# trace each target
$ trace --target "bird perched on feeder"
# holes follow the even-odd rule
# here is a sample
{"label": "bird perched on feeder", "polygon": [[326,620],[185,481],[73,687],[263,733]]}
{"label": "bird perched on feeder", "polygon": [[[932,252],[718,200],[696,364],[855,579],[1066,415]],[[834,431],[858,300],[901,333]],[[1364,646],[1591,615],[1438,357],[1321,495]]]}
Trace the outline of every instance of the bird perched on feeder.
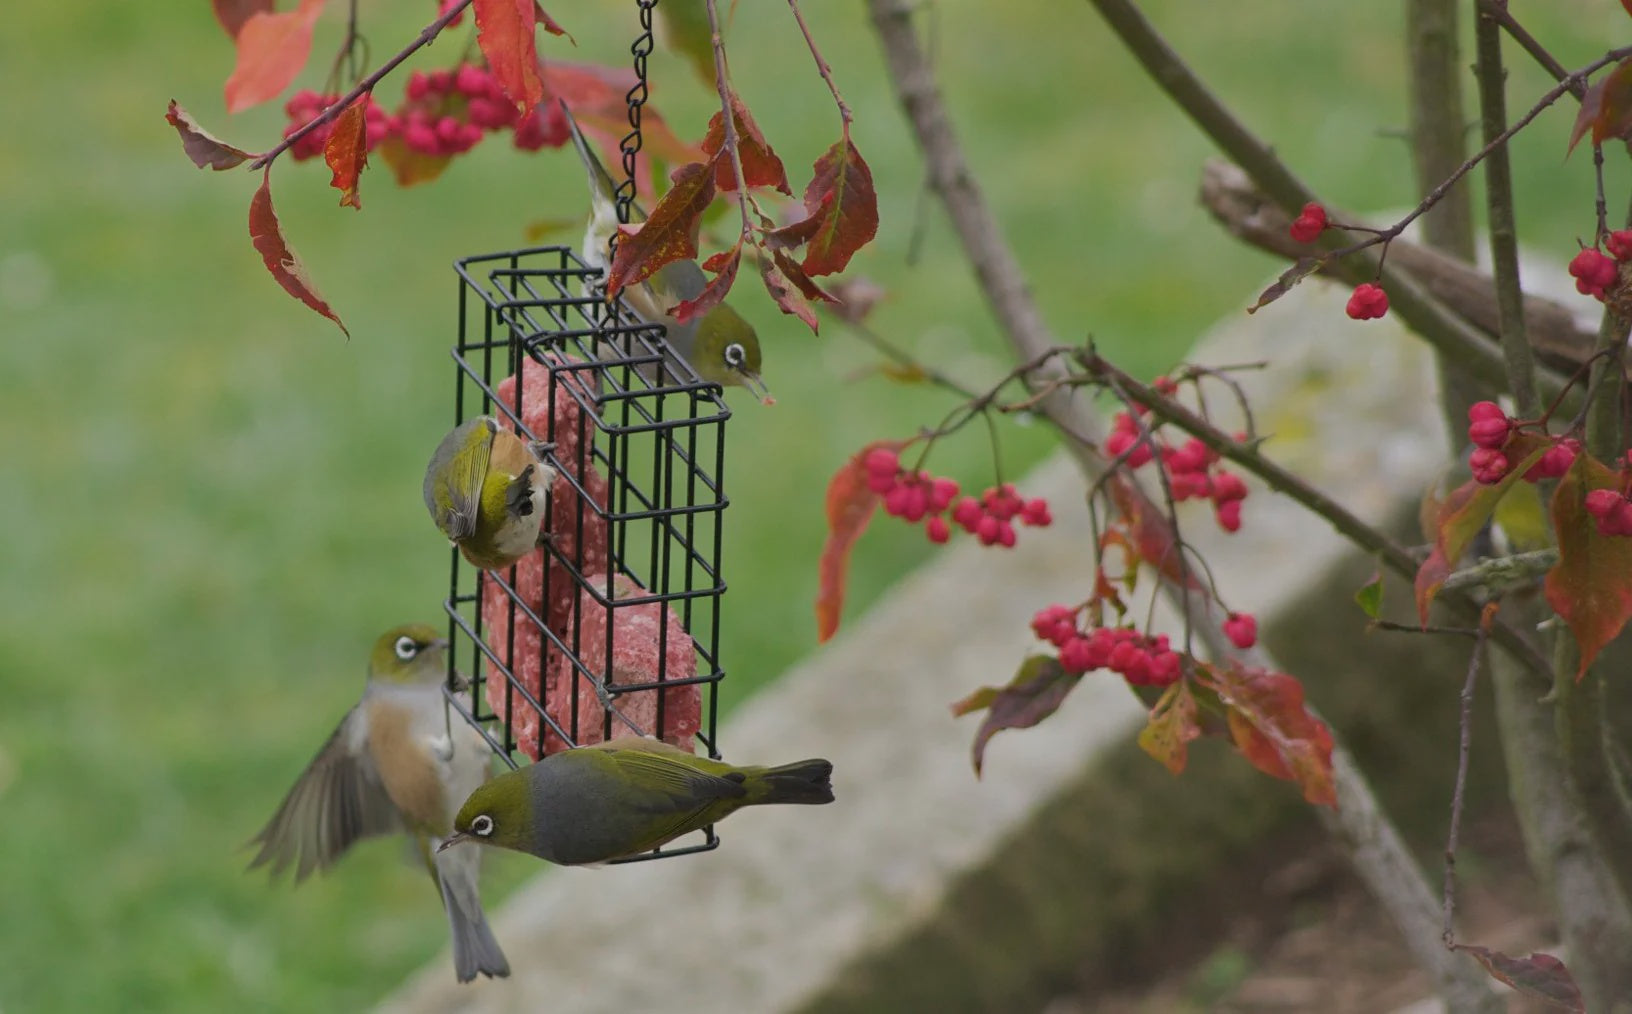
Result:
{"label": "bird perched on feeder", "polygon": [[527,767],[502,774],[476,789],[456,814],[453,833],[439,846],[445,850],[464,840],[521,851],[564,866],[598,863],[647,852],[687,833],[717,822],[742,807],[765,804],[823,804],[833,802],[830,761],[815,758],[776,767],[739,767],[691,754],[656,739],[623,738],[553,754]]}
{"label": "bird perched on feeder", "polygon": [[442,851],[440,845],[449,838],[457,805],[489,778],[492,753],[483,738],[463,720],[449,720],[441,689],[446,671],[446,642],[428,625],[411,623],[386,632],[374,643],[363,697],[345,716],[252,843],[261,846],[249,868],[270,864],[274,877],[292,865],[296,882],[335,863],[354,841],[399,830],[410,834],[439,889],[450,925],[456,974],[462,983],[478,975],[507,976],[510,968],[485,919],[478,892],[479,856],[474,850]]}
{"label": "bird perched on feeder", "polygon": [[[708,284],[705,274],[694,260],[677,260],[665,265],[642,283],[625,287],[620,294],[644,323],[663,325],[668,344],[704,381],[747,388],[768,405],[773,402],[760,376],[762,358],[759,340],[753,326],[725,301],[683,325],[670,312],[677,304],[697,297]],[[616,184],[587,143],[564,101],[561,107],[569,127],[573,143],[587,173],[591,199],[591,212],[580,255],[588,266],[610,272],[610,243],[619,226],[615,196]],[[650,363],[639,370],[648,381],[653,381],[656,371]],[[636,205],[631,207],[636,221],[645,221],[645,212]]]}
{"label": "bird perched on feeder", "polygon": [[557,472],[542,460],[543,446],[529,442],[504,427],[492,416],[477,416],[460,425],[445,436],[430,459],[423,482],[423,499],[436,525],[475,567],[492,570],[505,568],[536,548],[544,537],[540,532],[546,494]]}

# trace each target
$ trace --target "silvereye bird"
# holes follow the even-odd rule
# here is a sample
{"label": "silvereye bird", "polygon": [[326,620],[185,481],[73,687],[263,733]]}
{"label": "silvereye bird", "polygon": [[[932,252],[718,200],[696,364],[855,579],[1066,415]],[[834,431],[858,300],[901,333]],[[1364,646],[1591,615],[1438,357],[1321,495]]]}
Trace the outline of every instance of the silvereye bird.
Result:
{"label": "silvereye bird", "polygon": [[423,499],[437,526],[475,567],[492,570],[503,569],[536,548],[543,538],[540,531],[546,494],[557,471],[542,461],[541,447],[529,443],[490,416],[477,416],[460,425],[445,436],[430,459],[423,482]]}
{"label": "silvereye bird", "polygon": [[441,687],[446,671],[446,642],[427,624],[409,624],[384,633],[374,644],[365,691],[306,769],[254,841],[261,846],[250,868],[269,863],[274,877],[292,865],[296,881],[333,864],[356,840],[397,831],[408,832],[437,884],[449,919],[457,978],[463,983],[478,975],[507,976],[510,968],[485,919],[478,891],[479,857],[473,850],[443,851],[458,804],[489,778],[492,753],[484,739],[464,721],[447,715]]}
{"label": "silvereye bird", "polygon": [[593,864],[650,851],[682,835],[715,823],[744,806],[779,803],[822,804],[833,802],[830,761],[815,758],[777,767],[739,767],[695,755],[649,738],[621,738],[548,756],[529,766],[500,775],[476,789],[454,818],[455,833],[442,842],[442,850],[465,840],[526,852],[551,862],[566,865]]}
{"label": "silvereye bird", "polygon": [[[707,277],[694,260],[678,260],[665,265],[644,282],[624,288],[620,294],[644,323],[664,325],[669,345],[703,380],[727,386],[745,386],[768,404],[772,401],[760,375],[762,360],[759,339],[752,325],[724,301],[688,323],[680,324],[669,311],[682,301],[696,298],[707,285]],[[591,212],[580,255],[588,266],[607,272],[610,265],[610,242],[618,227],[614,181],[587,143],[563,101],[562,107],[576,150],[587,172],[591,196]],[[654,380],[655,369],[648,365],[639,370],[648,381]],[[645,212],[634,204],[632,214],[636,221],[645,221]]]}

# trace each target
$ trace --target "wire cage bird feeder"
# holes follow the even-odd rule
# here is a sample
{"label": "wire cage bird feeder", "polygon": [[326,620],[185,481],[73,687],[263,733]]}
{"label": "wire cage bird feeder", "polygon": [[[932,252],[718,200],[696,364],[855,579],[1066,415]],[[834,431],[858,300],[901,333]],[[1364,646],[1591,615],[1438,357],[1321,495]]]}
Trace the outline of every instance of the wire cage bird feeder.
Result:
{"label": "wire cage bird feeder", "polygon": [[[662,326],[643,323],[622,301],[606,302],[601,272],[561,245],[467,257],[454,264],[460,280],[455,422],[486,414],[547,449],[542,458],[557,471],[546,500],[540,549],[500,572],[478,570],[453,550],[447,609],[450,637],[449,701],[513,768],[517,751],[531,758],[628,735],[645,735],[720,757],[715,736],[722,594],[721,555],[726,408],[718,386],[704,381],[668,347]],[[640,145],[639,110],[645,94],[644,55],[650,51],[649,0],[639,0],[646,33],[634,46],[638,83],[629,96],[631,132],[622,143],[629,178]],[[712,849],[718,841],[710,828],[701,844],[693,838],[637,859]],[[634,186],[628,181],[619,193],[620,216],[626,220]],[[461,675],[469,680],[469,694],[455,691]]]}

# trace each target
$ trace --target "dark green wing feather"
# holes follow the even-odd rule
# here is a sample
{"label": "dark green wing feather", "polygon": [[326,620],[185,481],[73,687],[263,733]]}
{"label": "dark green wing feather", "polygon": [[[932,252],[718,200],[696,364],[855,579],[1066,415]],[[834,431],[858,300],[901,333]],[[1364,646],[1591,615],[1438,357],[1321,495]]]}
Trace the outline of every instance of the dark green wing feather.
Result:
{"label": "dark green wing feather", "polygon": [[493,436],[497,428],[493,419],[484,416],[472,419],[453,430],[445,437],[433,455],[425,478],[423,492],[426,504],[440,528],[453,540],[458,541],[468,538],[476,532],[483,484],[490,465]]}

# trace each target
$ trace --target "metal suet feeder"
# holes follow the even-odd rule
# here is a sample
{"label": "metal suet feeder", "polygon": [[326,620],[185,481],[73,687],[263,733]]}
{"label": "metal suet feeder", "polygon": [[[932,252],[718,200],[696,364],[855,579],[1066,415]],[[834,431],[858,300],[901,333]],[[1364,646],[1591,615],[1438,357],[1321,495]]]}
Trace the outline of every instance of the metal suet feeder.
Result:
{"label": "metal suet feeder", "polygon": [[[541,548],[500,573],[477,570],[453,550],[447,613],[453,667],[471,682],[468,695],[453,692],[456,674],[450,671],[449,701],[512,768],[516,751],[532,758],[625,735],[648,735],[719,758],[716,731],[720,614],[725,424],[730,415],[717,385],[704,381],[668,347],[662,326],[643,323],[622,301],[606,302],[600,270],[586,266],[567,246],[544,246],[460,259],[455,266],[460,279],[455,422],[486,414],[549,448],[545,460],[559,472],[547,496]],[[638,83],[627,93],[631,130],[622,142],[626,180],[618,192],[619,218],[627,222],[646,86],[645,57],[651,51],[650,0],[638,0],[644,32],[633,48]],[[692,839],[636,859],[709,850],[718,843],[711,829],[702,843]]]}

